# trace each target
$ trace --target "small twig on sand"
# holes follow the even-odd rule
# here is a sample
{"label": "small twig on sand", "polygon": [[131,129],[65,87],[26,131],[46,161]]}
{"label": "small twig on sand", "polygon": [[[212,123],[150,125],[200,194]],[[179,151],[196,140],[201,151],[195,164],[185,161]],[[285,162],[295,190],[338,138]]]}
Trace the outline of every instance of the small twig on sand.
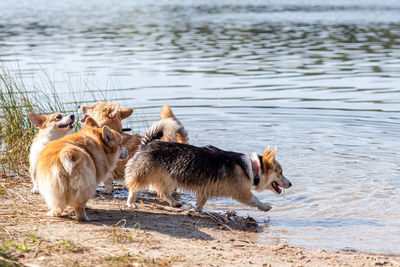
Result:
{"label": "small twig on sand", "polygon": [[16,195],[20,197],[24,202],[29,203],[23,196],[16,192],[11,189],[8,188],[7,190]]}
{"label": "small twig on sand", "polygon": [[217,223],[227,228],[232,231],[234,230],[229,226],[227,225],[229,224],[226,224],[230,222],[226,222],[226,218],[221,215],[214,213],[215,214],[210,213],[206,213],[206,215],[207,215]]}
{"label": "small twig on sand", "polygon": [[10,237],[11,239],[12,237],[10,233],[6,228],[2,227],[0,228],[5,231]]}

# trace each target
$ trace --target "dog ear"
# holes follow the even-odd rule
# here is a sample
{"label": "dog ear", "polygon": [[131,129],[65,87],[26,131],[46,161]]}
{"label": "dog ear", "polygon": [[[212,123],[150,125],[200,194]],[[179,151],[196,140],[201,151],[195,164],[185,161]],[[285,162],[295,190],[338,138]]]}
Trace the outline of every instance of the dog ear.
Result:
{"label": "dog ear", "polygon": [[85,120],[85,126],[96,127],[94,128],[99,128],[99,125],[97,123],[93,118],[88,116]]}
{"label": "dog ear", "polygon": [[40,128],[46,121],[48,116],[37,113],[29,113],[28,115],[29,119],[33,125],[34,125],[38,128]]}
{"label": "dog ear", "polygon": [[120,108],[119,110],[121,118],[122,119],[129,118],[127,117],[131,116],[134,111],[132,108]]}
{"label": "dog ear", "polygon": [[263,157],[267,156],[270,152],[270,146],[267,146],[267,147],[262,154]]}
{"label": "dog ear", "polygon": [[108,126],[104,126],[102,129],[102,138],[105,143],[108,147],[114,147],[115,145],[114,135],[113,135],[112,131]]}
{"label": "dog ear", "polygon": [[109,118],[114,118],[117,114],[120,106],[119,103],[112,103],[108,105],[107,104],[106,111],[106,112]]}
{"label": "dog ear", "polygon": [[273,151],[269,153],[267,157],[269,161],[273,161],[275,159],[275,155],[277,151],[277,147],[275,147]]}

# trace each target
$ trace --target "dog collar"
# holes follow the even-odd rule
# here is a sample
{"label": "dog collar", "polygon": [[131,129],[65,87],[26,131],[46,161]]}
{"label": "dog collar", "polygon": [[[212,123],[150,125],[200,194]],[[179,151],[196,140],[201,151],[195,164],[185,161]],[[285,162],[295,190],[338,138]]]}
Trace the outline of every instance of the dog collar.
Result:
{"label": "dog collar", "polygon": [[132,131],[131,130],[131,128],[122,128],[122,132]]}
{"label": "dog collar", "polygon": [[84,116],[81,120],[82,123],[85,122],[86,118],[90,116],[86,115],[84,115]]}
{"label": "dog collar", "polygon": [[255,152],[254,151],[251,155],[250,160],[252,165],[253,179],[253,185],[256,186],[259,184],[261,175],[261,165],[258,154]]}

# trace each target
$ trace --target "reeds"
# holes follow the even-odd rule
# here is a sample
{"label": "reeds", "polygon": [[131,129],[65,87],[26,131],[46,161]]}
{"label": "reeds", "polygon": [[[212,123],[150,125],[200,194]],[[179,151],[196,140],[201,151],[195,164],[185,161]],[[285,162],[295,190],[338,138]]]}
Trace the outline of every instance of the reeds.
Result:
{"label": "reeds", "polygon": [[34,130],[27,116],[29,112],[36,111],[31,98],[22,81],[3,68],[1,68],[0,71],[0,151],[1,155],[0,162],[1,170],[0,175],[3,176],[26,175],[27,171],[27,156],[29,153],[29,147],[34,134]]}
{"label": "reeds", "polygon": [[[20,72],[12,72],[0,65],[0,166],[1,168],[0,173],[1,177],[10,177],[19,176],[26,177],[28,174],[28,161],[29,149],[36,130],[29,120],[27,114],[30,112],[46,113],[61,112],[72,112],[67,110],[66,102],[63,95],[57,92],[55,85],[52,81],[49,76],[44,73],[42,83],[34,85],[28,89],[23,81]],[[71,101],[68,106],[77,106],[77,101]],[[78,122],[74,127],[78,128]]]}
{"label": "reeds", "polygon": [[[66,77],[67,79],[62,81],[60,86],[56,81],[56,78],[49,75],[49,73],[43,70],[35,75],[32,84],[26,85],[19,69],[11,71],[2,65],[0,60],[0,177],[13,177],[17,176],[28,177],[28,161],[29,149],[33,138],[37,130],[31,123],[27,116],[29,112],[34,112],[46,114],[57,112],[69,114],[74,113],[78,118],[77,107],[83,104],[89,105],[97,101],[117,101],[126,107],[125,98],[122,92],[118,92],[109,88],[102,88],[95,82],[90,81],[89,77],[85,79],[78,79],[78,84],[73,84],[71,77]],[[146,116],[136,110],[133,116],[139,124],[132,125],[127,121],[123,122],[136,132],[143,130],[140,126],[145,126],[144,131],[148,126]],[[79,120],[75,121],[75,131],[80,128]],[[110,86],[107,82],[106,87]]]}

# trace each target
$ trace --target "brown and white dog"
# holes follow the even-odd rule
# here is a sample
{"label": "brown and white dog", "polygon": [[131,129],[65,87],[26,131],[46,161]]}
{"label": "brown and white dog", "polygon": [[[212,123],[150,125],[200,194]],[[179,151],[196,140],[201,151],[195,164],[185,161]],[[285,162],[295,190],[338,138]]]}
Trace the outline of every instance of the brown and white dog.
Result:
{"label": "brown and white dog", "polygon": [[[112,103],[108,104],[104,102],[97,102],[90,106],[82,106],[78,107],[78,112],[85,116],[90,116],[101,126],[107,126],[120,133],[123,139],[123,146],[128,150],[130,159],[135,154],[141,140],[142,136],[135,134],[131,134],[123,133],[124,129],[122,126],[122,120],[128,118],[133,112],[133,108],[121,108],[119,103]],[[165,128],[173,129],[177,132],[171,135],[161,134],[161,140],[176,142],[187,143],[188,139],[187,133],[183,126],[175,116],[168,105],[164,105],[160,114],[161,120],[172,119],[165,121],[169,123],[164,124]],[[104,194],[111,194],[113,189],[112,182],[114,179],[119,180],[123,180],[124,176],[125,168],[128,159],[123,160],[118,160],[116,169],[114,173],[114,177],[111,177],[104,182],[105,185]],[[173,120],[178,123],[179,127],[172,127]]]}
{"label": "brown and white dog", "polygon": [[29,161],[29,171],[33,185],[31,192],[34,193],[39,193],[35,179],[35,170],[37,161],[40,153],[46,145],[52,141],[64,137],[67,133],[73,129],[74,115],[67,116],[61,113],[56,113],[48,115],[41,114],[37,113],[29,113],[28,116],[32,124],[39,129],[38,133],[36,135],[33,140],[30,148]]}
{"label": "brown and white dog", "polygon": [[137,191],[150,185],[154,186],[160,193],[161,197],[174,207],[180,207],[181,203],[177,202],[170,193],[175,188],[196,192],[196,210],[201,211],[207,200],[213,197],[231,197],[241,202],[265,211],[271,210],[271,205],[262,203],[250,190],[262,191],[268,189],[278,194],[282,192],[281,188],[290,188],[291,182],[283,176],[281,166],[275,158],[276,148],[271,152],[269,147],[260,155],[254,153],[249,157],[240,153],[222,150],[212,146],[198,147],[186,144],[159,141],[156,137],[163,128],[162,122],[157,122],[150,129],[144,138],[135,155],[128,162],[126,166],[125,181],[129,191],[127,203],[128,207],[136,207],[135,200]]}
{"label": "brown and white dog", "polygon": [[108,177],[115,168],[116,164],[118,158],[128,158],[128,151],[123,147],[120,134],[106,126],[100,128],[94,120],[90,117],[85,120],[85,124],[80,131],[49,143],[40,153],[36,167],[35,176],[40,193],[44,198],[50,210],[48,216],[60,216],[65,208],[69,206],[75,209],[77,220],[89,220],[85,211],[85,204],[94,194],[98,184]]}

